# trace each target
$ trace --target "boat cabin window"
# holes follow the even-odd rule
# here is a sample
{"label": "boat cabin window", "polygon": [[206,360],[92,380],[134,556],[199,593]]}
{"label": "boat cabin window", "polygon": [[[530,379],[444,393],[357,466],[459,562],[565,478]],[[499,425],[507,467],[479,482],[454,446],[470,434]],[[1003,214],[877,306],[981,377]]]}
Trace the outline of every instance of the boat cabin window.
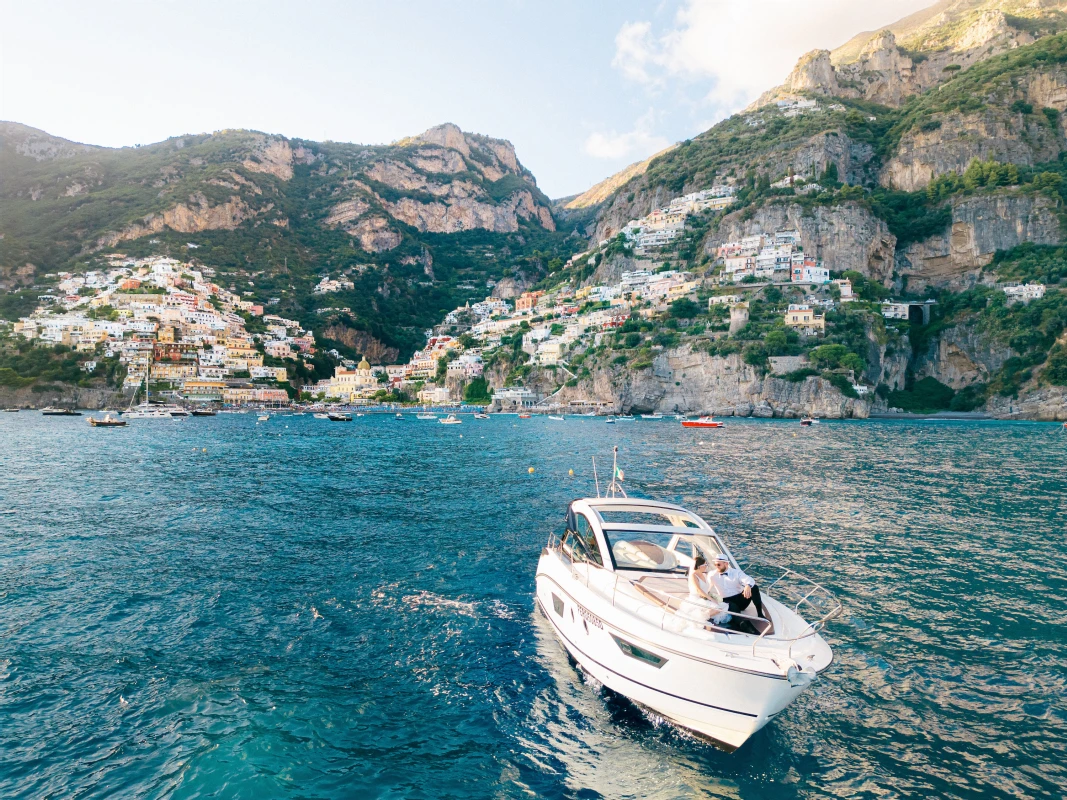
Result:
{"label": "boat cabin window", "polygon": [[617,569],[684,573],[686,569],[683,558],[671,547],[677,535],[671,532],[661,532],[617,530],[605,530]]}
{"label": "boat cabin window", "polygon": [[590,561],[603,567],[603,558],[593,530],[588,520],[583,514],[570,512],[567,519],[567,530],[563,538],[563,545],[571,554],[572,559]]}
{"label": "boat cabin window", "polygon": [[718,554],[725,551],[714,536],[703,534],[690,535],[673,532],[634,531],[607,529],[604,533],[608,540],[617,568],[621,570],[633,570],[684,573],[691,567],[696,556],[701,555],[710,562]]}
{"label": "boat cabin window", "polygon": [[667,509],[622,509],[606,507],[597,507],[596,511],[605,523],[653,525],[668,525],[674,527],[683,527],[700,528],[698,521],[686,512]]}

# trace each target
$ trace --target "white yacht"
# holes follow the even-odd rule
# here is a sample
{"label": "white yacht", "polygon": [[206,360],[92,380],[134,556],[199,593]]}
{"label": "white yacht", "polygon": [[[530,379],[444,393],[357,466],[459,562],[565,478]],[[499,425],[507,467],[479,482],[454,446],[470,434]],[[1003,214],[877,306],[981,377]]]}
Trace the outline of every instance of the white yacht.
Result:
{"label": "white yacht", "polygon": [[[833,661],[831,649],[818,632],[842,611],[840,603],[827,590],[787,569],[745,566],[761,588],[764,611],[770,619],[759,618],[751,605],[724,623],[725,604],[718,609],[689,600],[687,572],[697,554],[711,563],[716,555],[725,554],[733,567],[738,565],[720,537],[703,519],[678,505],[626,497],[614,480],[608,492],[616,496],[574,500],[568,508],[564,534],[551,536],[537,566],[536,595],[538,606],[563,644],[582,669],[606,687],[674,723],[732,752],[785,708]],[[800,613],[810,614],[814,621],[805,620]],[[740,626],[759,633],[739,631]]]}
{"label": "white yacht", "polygon": [[436,414],[424,412],[416,414],[416,419],[421,420],[434,420],[438,418]]}
{"label": "white yacht", "polygon": [[439,424],[444,424],[448,425],[461,424],[462,420],[458,419],[454,414],[450,414],[445,417],[438,420]]}
{"label": "white yacht", "polygon": [[124,411],[122,415],[124,419],[173,419],[177,416],[172,413],[169,406],[143,402]]}

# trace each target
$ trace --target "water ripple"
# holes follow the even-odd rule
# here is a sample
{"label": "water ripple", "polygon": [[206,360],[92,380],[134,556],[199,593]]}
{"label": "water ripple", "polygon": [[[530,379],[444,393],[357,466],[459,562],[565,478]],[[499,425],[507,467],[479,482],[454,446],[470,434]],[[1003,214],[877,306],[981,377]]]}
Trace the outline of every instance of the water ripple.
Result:
{"label": "water ripple", "polygon": [[[371,416],[337,427],[305,417],[259,425],[245,415],[98,432],[76,420],[0,414],[0,506],[0,528],[0,795],[7,797],[487,797],[1060,797],[1067,778],[1067,667],[1063,658],[1067,617],[1067,439],[1048,425],[1017,423],[840,422],[802,430],[794,421],[732,421],[718,432],[686,431],[669,422],[606,426],[599,420],[568,420],[567,426],[504,417],[455,429]],[[558,529],[567,500],[592,491],[590,456],[607,459],[619,444],[631,493],[684,503],[707,517],[739,552],[786,562],[836,590],[847,612],[828,632],[837,664],[799,700],[733,756],[721,753],[611,694],[572,665],[532,605],[534,565],[548,532]]]}

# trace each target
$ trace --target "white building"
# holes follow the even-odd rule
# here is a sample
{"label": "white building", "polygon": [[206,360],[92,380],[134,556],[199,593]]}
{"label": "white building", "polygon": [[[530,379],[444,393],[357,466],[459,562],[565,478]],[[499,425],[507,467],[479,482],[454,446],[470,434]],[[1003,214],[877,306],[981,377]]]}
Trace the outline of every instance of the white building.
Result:
{"label": "white building", "polygon": [[1009,303],[1019,302],[1028,304],[1031,300],[1043,298],[1046,288],[1044,284],[1031,284],[1011,284],[1001,287],[1004,292],[1007,296]]}
{"label": "white building", "polygon": [[909,303],[895,303],[886,301],[882,303],[882,314],[885,319],[894,319],[909,320]]}

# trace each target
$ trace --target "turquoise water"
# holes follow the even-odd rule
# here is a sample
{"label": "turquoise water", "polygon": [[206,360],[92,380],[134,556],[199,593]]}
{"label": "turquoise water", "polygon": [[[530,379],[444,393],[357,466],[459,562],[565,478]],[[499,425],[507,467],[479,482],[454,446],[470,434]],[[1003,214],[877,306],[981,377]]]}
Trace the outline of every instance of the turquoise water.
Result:
{"label": "turquoise water", "polygon": [[[494,419],[455,426],[368,416],[343,425],[299,416],[257,424],[255,414],[133,424],[126,430],[92,430],[82,418],[48,418],[0,413],[0,513],[0,557],[0,797],[581,797],[1062,797],[1067,779],[1067,611],[1067,436],[1050,424],[957,422],[839,422],[801,430],[795,421],[730,421],[722,431],[682,430],[676,422]],[[642,713],[580,677],[533,608],[533,574],[539,550],[571,499],[591,492],[590,455],[605,467],[618,443],[631,494],[683,502],[721,529],[735,550],[788,563],[838,592],[846,613],[827,633],[837,662],[802,698],[732,756],[720,752]]]}

